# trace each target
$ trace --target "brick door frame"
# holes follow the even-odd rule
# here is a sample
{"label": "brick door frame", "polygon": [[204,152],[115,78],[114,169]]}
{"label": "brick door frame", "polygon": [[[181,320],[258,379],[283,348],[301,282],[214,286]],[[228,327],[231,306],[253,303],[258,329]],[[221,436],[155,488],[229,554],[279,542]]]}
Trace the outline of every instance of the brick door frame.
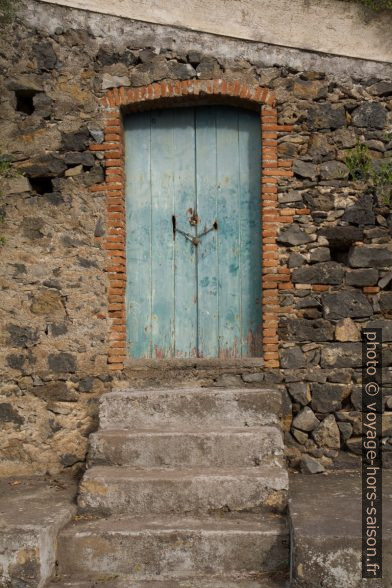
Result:
{"label": "brick door frame", "polygon": [[261,141],[261,181],[262,273],[263,308],[262,321],[262,339],[264,368],[279,368],[279,350],[278,323],[281,312],[279,305],[279,290],[293,287],[290,281],[290,272],[283,260],[279,260],[277,238],[280,228],[293,221],[293,215],[301,210],[278,208],[279,179],[293,177],[292,160],[278,159],[278,136],[293,131],[293,125],[279,125],[275,95],[268,89],[256,85],[245,84],[237,80],[214,79],[181,81],[166,80],[137,88],[120,87],[109,90],[101,100],[104,119],[104,142],[90,145],[90,150],[96,154],[101,153],[105,161],[105,182],[91,187],[90,191],[105,193],[107,205],[105,247],[108,258],[106,270],[108,278],[108,315],[109,323],[108,346],[108,359],[109,369],[116,371],[123,369],[127,353],[125,296],[126,278],[125,153],[123,123],[123,116],[130,112],[168,106],[190,104],[227,103],[250,108],[260,112]]}

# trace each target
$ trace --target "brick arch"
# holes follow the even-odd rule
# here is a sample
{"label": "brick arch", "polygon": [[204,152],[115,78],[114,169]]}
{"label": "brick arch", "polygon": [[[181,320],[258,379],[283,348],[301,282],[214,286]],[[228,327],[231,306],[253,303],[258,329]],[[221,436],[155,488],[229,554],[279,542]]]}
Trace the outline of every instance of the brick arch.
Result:
{"label": "brick arch", "polygon": [[269,368],[279,368],[278,344],[279,290],[292,287],[288,268],[280,264],[278,257],[277,235],[281,225],[292,222],[294,213],[302,213],[292,209],[279,209],[278,204],[278,189],[279,179],[293,176],[291,160],[278,160],[277,148],[279,133],[288,133],[293,129],[292,125],[278,125],[275,95],[268,89],[255,85],[245,84],[237,80],[214,79],[179,81],[167,80],[136,88],[121,87],[109,90],[101,100],[104,118],[104,143],[90,145],[91,151],[103,154],[105,161],[105,183],[90,187],[91,191],[105,193],[107,201],[106,235],[104,243],[108,258],[107,272],[109,285],[108,296],[108,316],[110,325],[108,348],[108,363],[111,370],[122,370],[127,356],[125,295],[126,277],[125,236],[125,156],[122,120],[123,113],[190,101],[195,104],[212,100],[220,100],[259,109],[262,138],[261,169],[261,186],[260,193],[262,208],[263,317],[262,332],[264,367]]}

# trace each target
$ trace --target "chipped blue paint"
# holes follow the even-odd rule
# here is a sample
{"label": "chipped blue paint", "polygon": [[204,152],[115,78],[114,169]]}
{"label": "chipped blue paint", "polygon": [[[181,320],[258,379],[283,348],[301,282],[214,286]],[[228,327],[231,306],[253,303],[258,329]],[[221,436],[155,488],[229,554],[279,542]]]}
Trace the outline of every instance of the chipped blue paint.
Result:
{"label": "chipped blue paint", "polygon": [[[258,113],[227,107],[210,106],[206,107],[170,109],[133,114],[125,120],[126,153],[127,255],[127,331],[129,350],[132,357],[227,357],[258,356],[261,352],[261,236],[259,192],[260,172],[260,130]],[[191,242],[198,236],[199,243]]]}

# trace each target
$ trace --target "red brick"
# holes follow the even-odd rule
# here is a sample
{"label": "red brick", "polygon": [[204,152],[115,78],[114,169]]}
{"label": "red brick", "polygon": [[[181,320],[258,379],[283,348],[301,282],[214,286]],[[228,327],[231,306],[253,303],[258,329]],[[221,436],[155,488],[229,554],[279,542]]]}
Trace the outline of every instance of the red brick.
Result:
{"label": "red brick", "polygon": [[275,168],[273,169],[265,169],[264,174],[264,175],[268,176],[281,177],[293,177],[294,174],[293,171],[284,169],[285,168]]}

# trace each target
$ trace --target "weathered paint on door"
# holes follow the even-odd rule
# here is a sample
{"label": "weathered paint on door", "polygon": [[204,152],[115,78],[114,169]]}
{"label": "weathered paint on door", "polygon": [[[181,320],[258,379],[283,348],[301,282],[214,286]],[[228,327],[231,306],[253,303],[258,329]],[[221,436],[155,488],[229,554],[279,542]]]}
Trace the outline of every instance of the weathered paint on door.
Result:
{"label": "weathered paint on door", "polygon": [[126,154],[127,252],[127,334],[130,355],[135,358],[215,357],[233,358],[261,355],[261,290],[260,129],[259,116],[256,112],[221,106],[201,106],[194,108],[181,108],[143,112],[131,115],[125,121]]}

